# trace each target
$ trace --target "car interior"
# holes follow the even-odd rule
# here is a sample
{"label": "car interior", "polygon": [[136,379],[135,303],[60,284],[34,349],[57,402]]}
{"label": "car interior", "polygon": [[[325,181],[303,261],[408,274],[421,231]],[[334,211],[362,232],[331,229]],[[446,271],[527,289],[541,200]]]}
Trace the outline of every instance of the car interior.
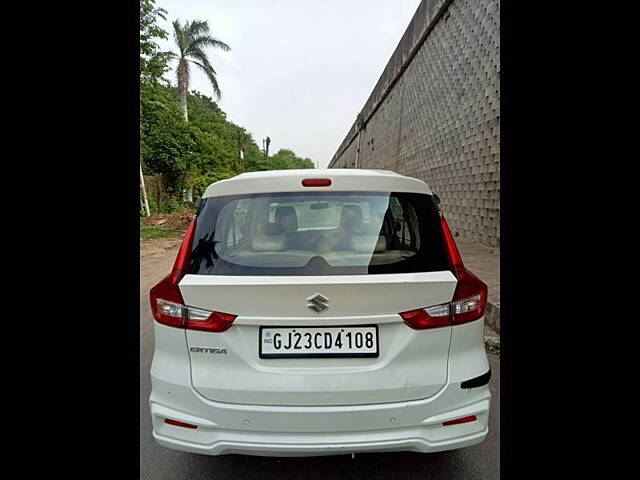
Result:
{"label": "car interior", "polygon": [[[249,266],[304,266],[311,258],[320,256],[331,266],[354,266],[397,262],[414,255],[420,245],[416,225],[403,216],[395,219],[391,207],[374,215],[369,208],[366,222],[362,204],[352,203],[317,204],[309,208],[309,204],[281,205],[268,199],[254,199],[244,211],[236,207],[232,214],[220,215],[223,224],[216,228],[216,236],[220,232],[225,240],[218,243],[217,253],[227,261]],[[312,210],[325,210],[331,207],[339,213],[338,225],[325,227],[315,224],[313,220],[319,213]],[[310,227],[302,229],[298,211],[303,212]]]}

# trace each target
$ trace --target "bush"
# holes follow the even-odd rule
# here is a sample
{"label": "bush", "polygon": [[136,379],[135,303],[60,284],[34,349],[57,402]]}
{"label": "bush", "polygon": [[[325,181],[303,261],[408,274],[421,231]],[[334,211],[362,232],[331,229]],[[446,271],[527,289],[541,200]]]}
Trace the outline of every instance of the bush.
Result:
{"label": "bush", "polygon": [[198,132],[183,118],[179,103],[165,88],[159,85],[151,85],[141,84],[140,106],[141,112],[140,120],[141,148],[144,161],[145,173],[163,174],[167,182],[168,189],[178,191],[182,188],[193,152],[198,146]]}
{"label": "bush", "polygon": [[158,213],[169,214],[186,210],[193,209],[193,202],[184,201],[178,198],[168,196],[164,198],[161,211]]}

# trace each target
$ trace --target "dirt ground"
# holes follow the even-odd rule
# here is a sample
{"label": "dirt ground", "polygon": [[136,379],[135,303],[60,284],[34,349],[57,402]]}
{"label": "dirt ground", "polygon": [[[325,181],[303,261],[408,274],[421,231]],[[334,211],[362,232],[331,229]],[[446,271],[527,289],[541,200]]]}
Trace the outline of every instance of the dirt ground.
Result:
{"label": "dirt ground", "polygon": [[154,214],[149,217],[143,217],[140,221],[141,226],[157,226],[173,230],[186,230],[187,227],[190,221],[196,212],[192,209],[189,209],[169,214]]}
{"label": "dirt ground", "polygon": [[173,249],[175,247],[179,246],[182,240],[182,237],[177,237],[173,238],[161,238],[144,240],[140,242],[140,260],[145,259],[150,256],[165,254],[167,250]]}

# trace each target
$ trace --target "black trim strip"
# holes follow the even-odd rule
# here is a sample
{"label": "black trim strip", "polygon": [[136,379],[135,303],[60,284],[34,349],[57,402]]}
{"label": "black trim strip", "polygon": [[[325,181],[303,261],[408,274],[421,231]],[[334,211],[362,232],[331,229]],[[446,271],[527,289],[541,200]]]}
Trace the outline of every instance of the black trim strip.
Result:
{"label": "black trim strip", "polygon": [[480,376],[465,381],[461,383],[461,388],[465,389],[470,388],[479,387],[488,384],[491,376],[491,368],[486,373]]}

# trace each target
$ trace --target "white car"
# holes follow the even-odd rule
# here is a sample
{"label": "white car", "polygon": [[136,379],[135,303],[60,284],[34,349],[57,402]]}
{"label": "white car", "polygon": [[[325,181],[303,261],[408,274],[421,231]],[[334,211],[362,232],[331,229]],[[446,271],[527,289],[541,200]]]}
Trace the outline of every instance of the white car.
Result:
{"label": "white car", "polygon": [[429,452],[455,449],[483,442],[488,433],[490,369],[483,341],[483,320],[488,287],[464,267],[455,242],[429,187],[420,180],[381,170],[326,169],[273,171],[242,174],[210,185],[186,234],[171,273],[150,290],[155,334],[155,351],[151,368],[152,390],[149,402],[155,440],[165,447],[207,455],[234,454],[281,456],[304,456],[393,451]]}

